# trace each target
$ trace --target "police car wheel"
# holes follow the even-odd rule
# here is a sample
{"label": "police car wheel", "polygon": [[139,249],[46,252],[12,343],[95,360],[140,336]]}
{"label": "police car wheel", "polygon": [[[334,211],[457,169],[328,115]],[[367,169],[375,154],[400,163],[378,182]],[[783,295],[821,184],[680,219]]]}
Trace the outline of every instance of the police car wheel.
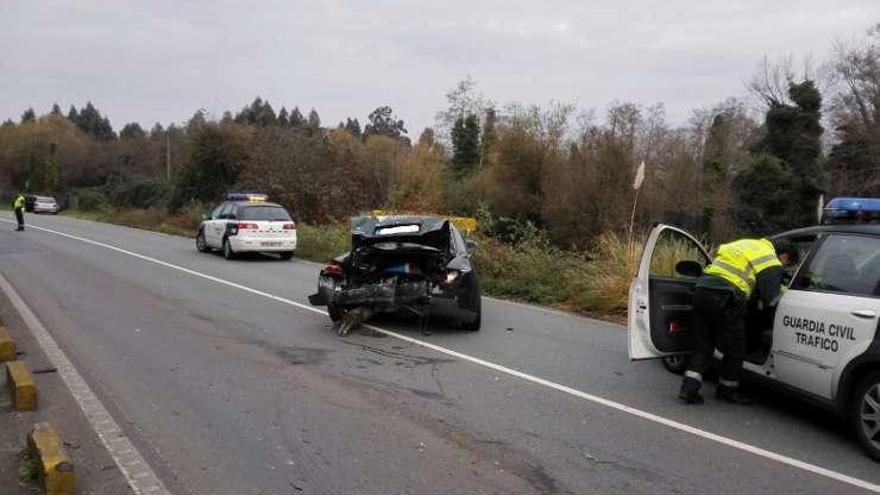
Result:
{"label": "police car wheel", "polygon": [[856,429],[856,433],[863,448],[867,455],[875,460],[880,461],[880,371],[874,371],[863,379],[856,391],[852,410],[852,414]]}
{"label": "police car wheel", "polygon": [[228,260],[234,259],[235,258],[235,254],[231,247],[230,243],[228,239],[224,239],[223,244],[223,256]]}
{"label": "police car wheel", "polygon": [[196,246],[198,251],[203,253],[211,251],[207,245],[205,240],[203,231],[200,230],[197,235],[196,240]]}
{"label": "police car wheel", "polygon": [[292,251],[287,251],[279,253],[279,256],[281,260],[289,260],[293,258],[294,252]]}
{"label": "police car wheel", "polygon": [[665,369],[671,373],[678,375],[682,375],[685,371],[687,366],[687,361],[686,356],[670,356],[662,358],[662,364]]}

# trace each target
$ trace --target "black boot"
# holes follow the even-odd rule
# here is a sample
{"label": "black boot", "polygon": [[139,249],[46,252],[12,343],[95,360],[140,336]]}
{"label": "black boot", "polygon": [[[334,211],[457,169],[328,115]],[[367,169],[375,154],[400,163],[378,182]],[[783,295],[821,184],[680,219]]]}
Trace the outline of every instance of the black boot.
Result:
{"label": "black boot", "polygon": [[701,404],[705,401],[699,392],[702,384],[701,381],[690,377],[684,377],[678,398],[688,404]]}
{"label": "black boot", "polygon": [[716,389],[716,398],[733,404],[744,405],[750,405],[754,403],[754,399],[749,395],[740,390],[739,387],[730,387],[719,384]]}

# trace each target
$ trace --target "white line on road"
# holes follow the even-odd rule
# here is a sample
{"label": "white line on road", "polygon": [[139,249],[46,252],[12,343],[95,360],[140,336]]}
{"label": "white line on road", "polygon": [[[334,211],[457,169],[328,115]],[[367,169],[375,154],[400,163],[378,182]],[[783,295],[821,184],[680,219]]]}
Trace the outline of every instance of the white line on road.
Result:
{"label": "white line on road", "polygon": [[0,288],[7,296],[67,386],[85,416],[126,479],[129,485],[136,494],[151,493],[169,493],[154,472],[124,434],[121,429],[40,321],[3,275],[0,273]]}
{"label": "white line on road", "polygon": [[[880,485],[758,447],[707,431],[617,402],[488,361],[424,341],[371,325],[366,325],[370,329],[406,342],[466,361],[597,404],[712,441],[802,470],[876,493],[880,493]],[[101,242],[42,227],[28,226],[31,228],[121,253],[237,289],[311,312],[326,315],[326,311],[285,298],[160,260]],[[7,220],[0,220],[10,224],[15,223]]]}

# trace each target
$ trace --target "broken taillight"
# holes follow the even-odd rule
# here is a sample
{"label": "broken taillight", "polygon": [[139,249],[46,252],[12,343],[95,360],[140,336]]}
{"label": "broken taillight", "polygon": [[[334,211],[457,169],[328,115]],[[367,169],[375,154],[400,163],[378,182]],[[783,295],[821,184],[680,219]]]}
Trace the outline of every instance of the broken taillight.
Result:
{"label": "broken taillight", "polygon": [[681,331],[685,329],[679,320],[670,320],[668,326],[668,331],[671,333],[676,333]]}
{"label": "broken taillight", "polygon": [[344,272],[342,266],[336,262],[332,260],[323,270],[325,274],[332,275],[342,276]]}

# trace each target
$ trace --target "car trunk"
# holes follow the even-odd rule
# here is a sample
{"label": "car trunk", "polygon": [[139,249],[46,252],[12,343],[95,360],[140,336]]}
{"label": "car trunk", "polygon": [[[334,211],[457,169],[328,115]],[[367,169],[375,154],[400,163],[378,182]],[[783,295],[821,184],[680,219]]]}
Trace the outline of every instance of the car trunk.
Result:
{"label": "car trunk", "polygon": [[352,251],[341,261],[339,274],[322,276],[319,282],[319,293],[324,296],[327,303],[345,307],[368,306],[380,311],[428,305],[433,287],[445,282],[447,264],[450,259],[450,229],[447,221],[424,224],[401,222],[388,222],[357,227],[353,228]]}

